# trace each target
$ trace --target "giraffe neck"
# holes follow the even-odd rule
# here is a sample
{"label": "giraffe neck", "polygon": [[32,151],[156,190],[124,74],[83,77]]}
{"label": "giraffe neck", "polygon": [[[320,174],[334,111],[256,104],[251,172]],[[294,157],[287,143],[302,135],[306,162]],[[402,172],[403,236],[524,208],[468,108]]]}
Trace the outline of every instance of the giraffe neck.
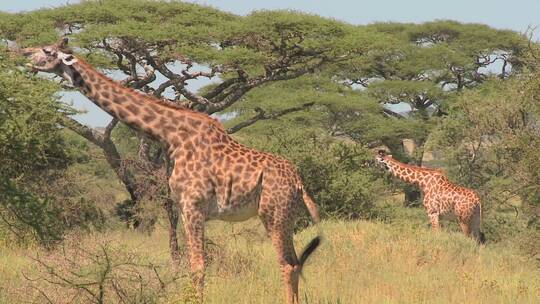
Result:
{"label": "giraffe neck", "polygon": [[178,132],[191,132],[199,126],[206,120],[214,120],[202,114],[191,110],[170,104],[124,86],[106,76],[79,58],[74,64],[64,67],[63,76],[71,81],[82,93],[103,110],[119,120],[149,135],[170,146],[177,142]]}
{"label": "giraffe neck", "polygon": [[423,190],[427,188],[434,177],[442,176],[440,170],[424,168],[403,163],[400,162],[388,156],[385,160],[389,170],[393,175],[399,178],[408,183],[414,184],[419,186]]}

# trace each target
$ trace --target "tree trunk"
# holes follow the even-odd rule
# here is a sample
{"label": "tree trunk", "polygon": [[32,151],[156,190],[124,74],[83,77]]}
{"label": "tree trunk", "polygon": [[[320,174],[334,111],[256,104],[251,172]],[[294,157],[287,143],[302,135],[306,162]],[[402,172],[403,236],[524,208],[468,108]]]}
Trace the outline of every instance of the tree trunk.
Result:
{"label": "tree trunk", "polygon": [[137,184],[133,176],[129,170],[122,165],[122,159],[116,147],[110,138],[106,138],[103,143],[104,144],[99,145],[108,163],[122,183],[124,184],[126,189],[130,196],[130,198],[134,203],[138,203],[140,200],[140,196],[139,198],[140,191],[137,190]]}

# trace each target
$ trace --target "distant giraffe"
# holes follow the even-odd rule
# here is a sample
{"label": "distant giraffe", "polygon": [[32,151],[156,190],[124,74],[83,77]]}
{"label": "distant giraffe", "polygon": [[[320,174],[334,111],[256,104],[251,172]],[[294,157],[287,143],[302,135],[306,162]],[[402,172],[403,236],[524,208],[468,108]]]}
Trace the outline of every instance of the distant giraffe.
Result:
{"label": "distant giraffe", "polygon": [[464,234],[472,237],[481,243],[485,243],[485,237],[481,229],[481,218],[482,212],[480,199],[476,193],[472,190],[455,184],[448,180],[448,179],[441,170],[421,167],[405,164],[393,159],[391,155],[385,155],[384,150],[379,150],[376,156],[376,160],[384,166],[386,170],[408,183],[414,184],[419,186],[424,196],[423,202],[432,226],[432,230],[440,230],[439,217],[445,215],[452,213],[457,217],[461,228]]}
{"label": "distant giraffe", "polygon": [[175,200],[179,203],[186,235],[192,276],[201,303],[203,299],[205,261],[204,256],[204,221],[214,218],[229,221],[243,221],[258,214],[265,227],[277,252],[285,285],[287,303],[298,303],[298,283],[303,264],[320,243],[318,236],[313,239],[297,259],[293,242],[293,229],[304,203],[314,221],[319,222],[318,208],[306,192],[301,179],[294,166],[286,160],[272,154],[260,152],[242,145],[230,137],[219,122],[205,114],[162,101],[121,85],[107,77],[73,54],[67,46],[67,38],[53,45],[22,49],[21,53],[29,59],[36,70],[58,74],[68,80],[99,107],[126,124],[157,139],[167,147],[169,156],[174,160],[174,168],[169,179],[169,185]]}

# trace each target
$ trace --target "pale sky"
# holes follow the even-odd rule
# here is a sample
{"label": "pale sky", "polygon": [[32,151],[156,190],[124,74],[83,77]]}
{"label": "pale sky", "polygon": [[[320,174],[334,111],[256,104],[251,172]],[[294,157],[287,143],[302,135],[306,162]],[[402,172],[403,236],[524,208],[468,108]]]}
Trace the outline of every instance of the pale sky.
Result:
{"label": "pale sky", "polygon": [[[534,0],[444,0],[377,0],[373,1],[347,0],[208,0],[189,0],[192,2],[207,5],[238,14],[246,14],[253,10],[268,9],[293,9],[316,14],[341,20],[355,24],[365,24],[377,21],[421,22],[439,19],[449,19],[466,22],[484,23],[497,28],[505,28],[520,31],[526,30],[528,26],[540,26],[540,0]],[[76,0],[24,0],[20,1],[8,0],[0,0],[0,11],[16,12],[46,7],[53,7],[69,3],[76,3]]]}
{"label": "pale sky", "polygon": [[[269,9],[292,9],[316,14],[355,24],[366,24],[379,21],[410,22],[417,23],[439,19],[448,19],[466,22],[483,23],[499,29],[510,29],[520,32],[524,32],[530,27],[536,27],[540,25],[540,0],[445,0],[378,0],[372,1],[346,0],[215,0],[191,0],[191,2],[212,6],[228,12],[244,15],[254,10]],[[20,1],[8,0],[0,0],[0,10],[10,12],[26,11],[44,7],[54,7],[69,3],[79,2],[74,0],[24,0]],[[81,122],[94,126],[104,126],[108,120],[107,115],[88,101],[80,98],[73,94],[69,94],[66,100],[73,100],[76,106],[88,110],[87,114],[77,117]],[[538,37],[538,33],[534,36]]]}

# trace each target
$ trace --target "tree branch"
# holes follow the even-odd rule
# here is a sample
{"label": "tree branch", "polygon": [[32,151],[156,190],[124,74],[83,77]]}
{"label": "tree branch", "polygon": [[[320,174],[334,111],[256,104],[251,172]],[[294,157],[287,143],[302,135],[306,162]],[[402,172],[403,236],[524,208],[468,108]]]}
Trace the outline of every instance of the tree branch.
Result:
{"label": "tree branch", "polygon": [[136,183],[134,177],[128,170],[126,170],[122,163],[122,159],[114,143],[110,137],[111,132],[118,122],[115,118],[107,126],[104,133],[102,133],[81,124],[72,118],[65,115],[62,123],[65,127],[73,131],[86,139],[102,149],[104,155],[108,163],[115,172],[117,176],[124,184],[133,201],[137,201]]}
{"label": "tree branch", "polygon": [[126,79],[127,80],[121,81],[126,85],[128,85],[132,87],[132,88],[139,89],[147,85],[152,82],[156,79],[155,71],[152,67],[148,65],[144,65],[143,67],[145,71],[145,76],[141,78],[139,75],[135,74],[136,76],[135,77],[131,76]]}
{"label": "tree branch", "polygon": [[297,78],[312,71],[326,63],[328,61],[323,58],[316,63],[305,67],[294,70],[285,69],[281,68],[270,73],[270,75],[260,76],[254,77],[239,85],[221,101],[210,103],[207,107],[205,113],[211,114],[218,112],[230,106],[236,102],[250,90],[267,82],[274,81],[287,80]]}
{"label": "tree branch", "polygon": [[280,117],[289,113],[304,110],[314,105],[314,102],[310,102],[297,107],[293,107],[276,112],[267,114],[264,110],[258,107],[254,109],[257,113],[255,116],[232,127],[227,130],[228,134],[232,134],[238,131],[255,123],[260,120],[265,120],[274,119]]}
{"label": "tree branch", "polygon": [[239,78],[231,78],[226,80],[225,80],[209,92],[203,95],[203,97],[209,100],[212,99],[220,94],[232,85],[237,83],[241,81],[241,79]]}
{"label": "tree branch", "polygon": [[103,136],[104,134],[104,138],[110,138],[111,133],[112,131],[116,126],[118,122],[118,119],[114,118],[113,118],[106,127]]}

